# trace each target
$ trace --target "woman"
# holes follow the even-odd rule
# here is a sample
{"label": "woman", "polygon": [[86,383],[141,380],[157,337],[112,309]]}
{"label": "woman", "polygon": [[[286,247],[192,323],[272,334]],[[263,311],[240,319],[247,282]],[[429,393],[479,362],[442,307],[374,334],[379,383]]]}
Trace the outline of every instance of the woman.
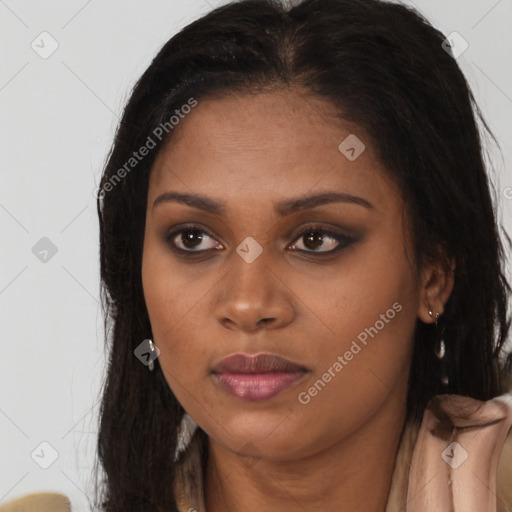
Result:
{"label": "woman", "polygon": [[292,8],[276,1],[247,0],[220,7],[186,27],[163,47],[133,89],[102,177],[98,197],[102,281],[111,346],[97,450],[105,478],[98,504],[105,511],[363,510],[368,511],[512,511],[512,394],[504,346],[509,326],[507,311],[509,286],[504,275],[504,259],[475,114],[483,121],[467,83],[441,33],[410,8],[376,0],[304,0]]}

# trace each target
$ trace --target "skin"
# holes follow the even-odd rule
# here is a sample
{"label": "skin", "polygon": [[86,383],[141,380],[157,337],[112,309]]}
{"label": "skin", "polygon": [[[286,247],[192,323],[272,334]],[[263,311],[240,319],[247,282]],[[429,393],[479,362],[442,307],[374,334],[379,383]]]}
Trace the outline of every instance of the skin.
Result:
{"label": "skin", "polygon": [[[208,512],[277,510],[285,512],[338,510],[374,512],[385,510],[401,432],[404,424],[407,383],[416,321],[435,322],[427,310],[442,314],[453,287],[453,276],[434,262],[417,272],[411,241],[402,231],[408,220],[399,189],[392,182],[363,131],[334,117],[331,104],[293,88],[256,95],[234,95],[220,99],[203,99],[181,123],[172,141],[157,155],[150,178],[142,270],[144,292],[155,343],[161,351],[159,361],[168,384],[184,408],[209,437],[209,458],[205,480],[205,499]],[[210,375],[211,366],[225,356],[239,352],[253,354],[270,351],[311,369],[301,383],[263,402],[246,402],[223,391]],[[298,394],[308,390],[348,349],[361,332],[373,325],[397,302],[403,307],[308,404],[299,403]],[[323,191],[344,192],[371,202],[372,208],[346,202],[331,203],[282,217],[274,211],[273,203],[293,197],[311,195]],[[186,247],[180,235],[172,237],[178,247],[191,251],[222,247],[197,260],[174,255],[164,235],[175,225],[178,230],[184,222],[197,224],[208,232]],[[224,215],[213,214],[176,202],[163,202],[153,208],[154,199],[168,191],[202,194],[226,203]],[[313,225],[335,233],[354,235],[354,241],[324,260],[321,255],[339,244],[327,233],[317,247],[301,235]],[[367,147],[356,160],[350,161],[338,149],[339,144],[353,132]],[[249,235],[262,247],[262,253],[250,264],[235,251]]]}

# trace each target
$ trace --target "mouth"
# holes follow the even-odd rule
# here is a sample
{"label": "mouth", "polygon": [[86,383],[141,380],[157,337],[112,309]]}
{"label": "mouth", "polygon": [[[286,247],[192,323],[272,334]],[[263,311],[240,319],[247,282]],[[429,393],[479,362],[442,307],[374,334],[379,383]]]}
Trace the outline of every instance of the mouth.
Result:
{"label": "mouth", "polygon": [[310,370],[279,356],[271,354],[260,354],[253,356],[242,354],[235,354],[220,361],[212,370],[211,374],[223,390],[240,399],[250,401],[260,401],[268,399],[290,388],[302,380]]}

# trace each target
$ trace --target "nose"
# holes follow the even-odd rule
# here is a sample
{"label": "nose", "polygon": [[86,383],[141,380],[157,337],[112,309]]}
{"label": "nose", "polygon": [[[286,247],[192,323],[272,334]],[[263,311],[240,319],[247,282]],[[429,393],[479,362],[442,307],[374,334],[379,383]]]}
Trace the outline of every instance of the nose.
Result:
{"label": "nose", "polygon": [[263,255],[250,264],[237,255],[234,255],[234,261],[219,290],[215,305],[215,313],[217,320],[227,329],[238,329],[250,332],[256,331],[262,328],[281,328],[292,322],[295,314],[293,303],[293,293],[285,281],[284,273],[279,273],[276,267],[271,265]]}

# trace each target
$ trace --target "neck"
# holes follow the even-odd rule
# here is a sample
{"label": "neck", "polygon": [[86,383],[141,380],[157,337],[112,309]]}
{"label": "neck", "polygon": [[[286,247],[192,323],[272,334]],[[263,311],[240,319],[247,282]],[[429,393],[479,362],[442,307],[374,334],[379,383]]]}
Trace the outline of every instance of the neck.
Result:
{"label": "neck", "polygon": [[206,469],[205,500],[207,512],[233,512],[237,511],[254,512],[262,510],[278,510],[282,512],[295,512],[302,509],[310,512],[334,510],[385,512],[401,435],[405,419],[405,405],[391,395],[389,399],[375,415],[357,430],[318,453],[301,459],[285,460],[258,460],[251,464],[210,438],[208,445],[208,461]]}

